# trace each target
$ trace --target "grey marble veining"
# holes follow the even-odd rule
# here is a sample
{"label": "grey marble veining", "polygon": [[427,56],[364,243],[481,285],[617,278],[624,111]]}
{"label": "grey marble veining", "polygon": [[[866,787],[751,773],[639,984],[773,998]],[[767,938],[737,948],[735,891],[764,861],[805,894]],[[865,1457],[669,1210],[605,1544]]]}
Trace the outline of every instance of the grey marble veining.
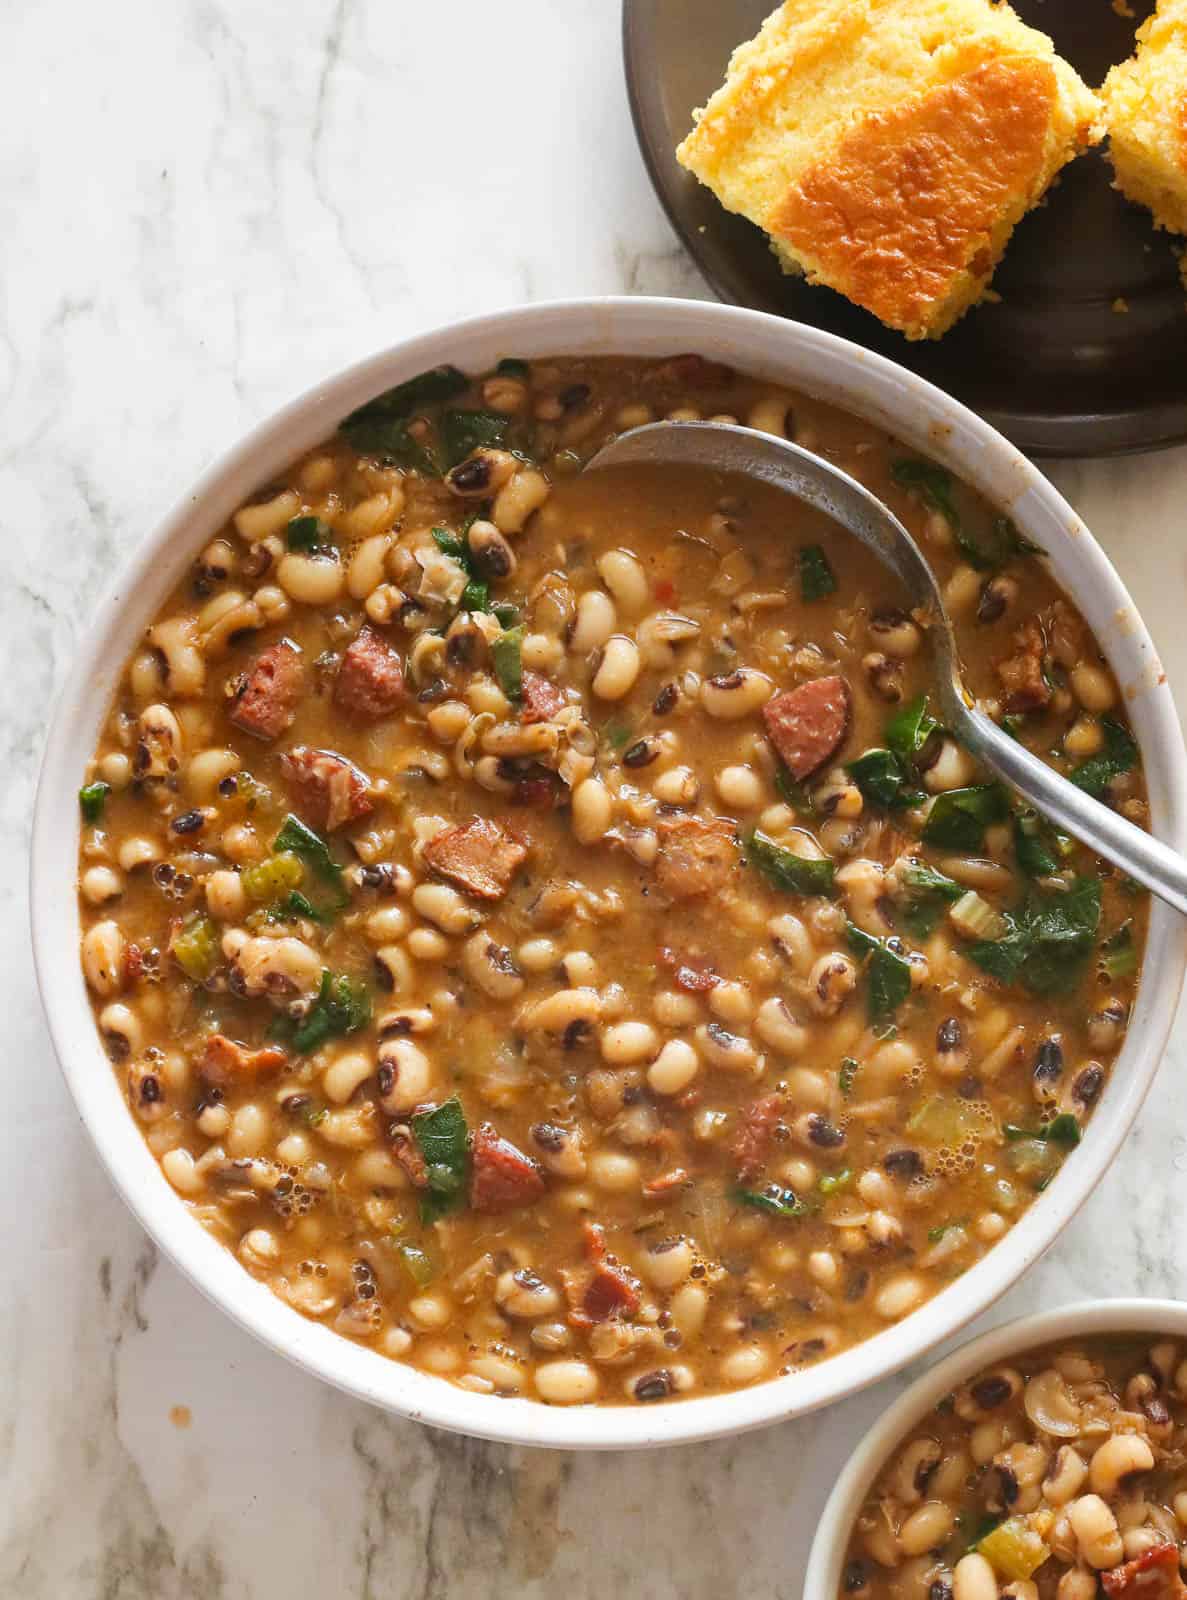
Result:
{"label": "grey marble veining", "polygon": [[[620,74],[616,0],[518,0],[514,6],[398,0],[134,0],[104,8],[73,0],[12,0],[0,10],[0,96],[8,114],[0,152],[0,533],[7,562],[0,623],[0,999],[7,1025],[0,1141],[0,1596],[31,1600],[259,1600],[310,1595],[376,1600],[636,1593],[693,1600],[743,1592],[760,1600],[797,1600],[809,1536],[837,1466],[902,1378],[822,1415],[742,1439],[636,1458],[546,1454],[465,1441],[388,1418],[323,1387],[249,1341],[164,1264],[116,1199],[80,1131],[54,1064],[32,985],[24,885],[28,821],[47,708],[93,602],[115,566],[203,466],[252,422],[323,373],[413,330],[503,303],[589,292],[706,294],[655,205],[633,145]],[[1123,1158],[1048,1258],[992,1313],[995,1318],[1089,1293],[1178,1292],[1187,1284],[1187,1239],[1179,1225],[1187,1182],[1187,1043],[1181,1030]],[[1187,705],[1187,646],[1182,625],[1187,549],[1179,534],[1187,451],[1124,463],[1062,466],[1055,475],[1124,571]]]}

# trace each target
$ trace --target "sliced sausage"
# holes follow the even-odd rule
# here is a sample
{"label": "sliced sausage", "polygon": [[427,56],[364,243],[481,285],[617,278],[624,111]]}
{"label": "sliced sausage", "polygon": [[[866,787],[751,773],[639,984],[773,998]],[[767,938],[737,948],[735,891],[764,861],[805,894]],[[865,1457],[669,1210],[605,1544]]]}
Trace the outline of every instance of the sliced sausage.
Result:
{"label": "sliced sausage", "polygon": [[526,670],[522,676],[522,723],[531,724],[550,720],[558,714],[567,703],[563,691],[553,682],[540,674]]}
{"label": "sliced sausage", "polygon": [[758,1174],[767,1161],[776,1130],[785,1113],[785,1102],[779,1094],[771,1094],[755,1100],[743,1113],[741,1125],[734,1142],[733,1151],[739,1179],[747,1182]]}
{"label": "sliced sausage", "polygon": [[1045,640],[1040,624],[1032,616],[1014,635],[1015,654],[996,663],[996,670],[1005,692],[1003,705],[1006,712],[1013,714],[1030,712],[1045,709],[1053,693],[1044,673]]}
{"label": "sliced sausage", "polygon": [[305,691],[306,677],[302,655],[297,646],[286,639],[262,650],[248,668],[234,690],[228,712],[230,719],[243,730],[261,739],[273,740],[290,727]]}
{"label": "sliced sausage", "polygon": [[379,718],[392,714],[404,701],[404,675],[401,657],[391,644],[370,627],[364,627],[345,651],[337,673],[334,689],[334,703],[350,714],[363,718]]}
{"label": "sliced sausage", "polygon": [[493,821],[475,816],[465,823],[439,834],[424,846],[423,857],[430,868],[480,899],[498,900],[507,893],[515,873],[527,857],[528,847],[518,836]]}
{"label": "sliced sausage", "polygon": [[835,675],[816,679],[773,697],[761,709],[769,738],[795,780],[803,780],[816,772],[835,755],[848,734],[852,707],[850,688],[842,676]]}
{"label": "sliced sausage", "polygon": [[1155,1547],[1116,1568],[1100,1573],[1102,1583],[1109,1600],[1177,1600],[1186,1592],[1180,1574],[1178,1548],[1169,1542]]}
{"label": "sliced sausage", "polygon": [[738,867],[739,853],[733,824],[723,818],[706,819],[686,817],[660,822],[661,845],[656,864],[656,880],[661,890],[672,899],[681,900],[700,897],[719,891]]}
{"label": "sliced sausage", "polygon": [[288,1059],[285,1051],[276,1047],[265,1047],[254,1050],[220,1033],[207,1037],[199,1067],[199,1073],[205,1082],[217,1088],[227,1088],[265,1073],[278,1070],[286,1065]]}
{"label": "sliced sausage", "polygon": [[364,773],[344,757],[331,751],[295,746],[283,756],[282,763],[294,794],[294,806],[301,816],[319,831],[329,832],[366,815],[373,809],[369,781]]}
{"label": "sliced sausage", "polygon": [[544,1192],[544,1180],[538,1165],[514,1144],[500,1136],[491,1124],[485,1123],[478,1127],[473,1136],[471,1153],[472,1165],[470,1189],[470,1204],[475,1211],[488,1214],[505,1212],[530,1204]]}

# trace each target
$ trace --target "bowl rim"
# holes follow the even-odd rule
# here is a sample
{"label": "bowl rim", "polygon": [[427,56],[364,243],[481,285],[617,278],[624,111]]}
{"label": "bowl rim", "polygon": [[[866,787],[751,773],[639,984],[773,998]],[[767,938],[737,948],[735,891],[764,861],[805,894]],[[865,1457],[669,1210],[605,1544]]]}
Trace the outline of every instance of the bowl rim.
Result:
{"label": "bowl rim", "polygon": [[849,1534],[865,1495],[900,1441],[952,1390],[979,1372],[1043,1344],[1109,1333],[1187,1334],[1187,1303],[1165,1298],[1123,1297],[1116,1299],[1078,1301],[1011,1320],[961,1345],[908,1387],[870,1429],[843,1466],[821,1514],[809,1551],[802,1600],[837,1600]]}
{"label": "bowl rim", "polygon": [[1155,1074],[1173,1020],[1187,956],[1187,921],[1154,902],[1139,994],[1125,1045],[1075,1159],[988,1255],[908,1317],[823,1363],[743,1389],[652,1409],[610,1404],[560,1409],[534,1401],[474,1394],[365,1348],[298,1314],[257,1281],[200,1224],[171,1189],[130,1114],[98,1038],[79,967],[75,859],[78,782],[118,675],[138,635],[196,553],[247,496],[276,471],[331,433],[342,416],[384,388],[446,360],[477,371],[514,352],[535,359],[571,354],[669,355],[692,348],[847,409],[944,462],[1014,517],[1025,534],[1043,546],[1053,571],[1084,612],[1124,687],[1145,762],[1155,831],[1175,848],[1187,849],[1187,754],[1171,695],[1149,636],[1112,565],[1062,496],[1012,445],[958,402],[903,368],[831,334],[743,308],[679,299],[608,297],[549,302],[476,316],[405,339],[313,385],[249,432],[210,466],[131,554],[80,643],[53,712],[36,796],[30,860],[30,908],[35,970],[55,1052],[81,1119],[118,1191],[158,1246],[206,1296],[261,1341],[347,1393],[418,1421],[502,1442],[588,1449],[641,1448],[731,1435],[807,1413],[895,1372],[984,1311],[1033,1264],[1087,1197],[1117,1152]]}

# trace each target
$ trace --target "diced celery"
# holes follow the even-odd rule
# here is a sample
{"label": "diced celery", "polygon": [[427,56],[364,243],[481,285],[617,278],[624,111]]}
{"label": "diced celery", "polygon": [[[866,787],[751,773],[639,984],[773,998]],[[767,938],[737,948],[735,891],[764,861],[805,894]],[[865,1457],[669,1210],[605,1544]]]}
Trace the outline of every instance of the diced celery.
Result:
{"label": "diced celery", "polygon": [[1007,930],[1007,924],[1001,914],[979,894],[970,890],[950,907],[949,918],[959,933],[971,939],[984,939],[995,940],[1003,937]]}
{"label": "diced celery", "polygon": [[1024,1515],[1007,1518],[983,1538],[975,1548],[990,1563],[998,1577],[1009,1582],[1020,1582],[1028,1579],[1051,1555],[1050,1548]]}
{"label": "diced celery", "polygon": [[304,878],[304,870],[298,857],[290,852],[281,852],[244,869],[240,876],[242,885],[248,898],[258,904],[268,904],[300,886]]}
{"label": "diced celery", "polygon": [[396,1246],[397,1252],[406,1271],[416,1286],[423,1287],[433,1280],[435,1272],[430,1256],[418,1246],[408,1241],[400,1241]]}
{"label": "diced celery", "polygon": [[220,939],[214,923],[203,915],[195,913],[173,934],[170,943],[171,953],[186,976],[196,983],[202,983],[210,976],[218,962],[220,951]]}

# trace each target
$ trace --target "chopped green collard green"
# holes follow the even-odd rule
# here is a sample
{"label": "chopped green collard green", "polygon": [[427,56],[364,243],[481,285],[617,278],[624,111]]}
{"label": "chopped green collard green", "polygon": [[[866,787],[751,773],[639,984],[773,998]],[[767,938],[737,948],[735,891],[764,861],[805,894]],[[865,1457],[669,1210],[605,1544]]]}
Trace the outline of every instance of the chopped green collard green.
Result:
{"label": "chopped green collard green", "polygon": [[1104,745],[1100,752],[1074,767],[1069,775],[1072,782],[1091,796],[1099,799],[1113,780],[1132,769],[1138,758],[1138,749],[1128,729],[1112,718],[1102,718],[1101,725],[1104,736]]}
{"label": "chopped green collard green", "polygon": [[1002,1130],[1005,1138],[1010,1141],[1033,1140],[1044,1143],[1048,1142],[1073,1148],[1081,1142],[1081,1130],[1076,1118],[1070,1113],[1060,1113],[1050,1121],[1041,1125],[1038,1129],[1027,1129],[1007,1123]]}
{"label": "chopped green collard green", "polygon": [[1009,799],[1006,791],[1000,784],[989,783],[944,792],[938,795],[929,810],[922,837],[925,844],[963,853],[979,851],[983,846],[986,830],[990,825],[1006,820],[1009,815]]}
{"label": "chopped green collard green", "polygon": [[869,934],[851,922],[846,925],[846,937],[852,951],[863,961],[867,987],[867,1014],[871,1023],[887,1022],[908,997],[911,989],[911,967],[909,961],[888,943]]}
{"label": "chopped green collard green", "polygon": [[276,1036],[291,1043],[299,1053],[308,1054],[331,1039],[357,1032],[371,1020],[372,1011],[370,997],[366,986],[344,975],[335,976],[326,968],[323,973],[317,998],[307,1014],[300,1020],[280,1018],[276,1027]]}
{"label": "chopped green collard green", "polygon": [[837,584],[835,575],[824,551],[820,545],[802,546],[799,552],[798,565],[801,594],[805,603],[812,603],[827,597],[836,592]]}
{"label": "chopped green collard green", "polygon": [[522,645],[527,630],[522,623],[505,630],[495,638],[491,646],[491,655],[496,677],[502,691],[510,701],[517,702],[522,699],[523,689]]}
{"label": "chopped green collard green", "polygon": [[273,851],[278,854],[289,853],[298,857],[318,876],[337,891],[333,909],[342,909],[349,901],[343,883],[343,869],[333,856],[327,841],[296,816],[290,812],[273,842]]}
{"label": "chopped green collard green", "polygon": [[1100,947],[1103,968],[1109,978],[1115,980],[1132,975],[1137,970],[1138,954],[1131,921],[1126,921],[1111,935],[1103,941]]}
{"label": "chopped green collard green", "polygon": [[803,896],[829,896],[833,893],[835,868],[832,858],[801,856],[781,846],[757,828],[745,836],[746,857],[751,864],[778,888]]}
{"label": "chopped green collard green", "polygon": [[327,523],[315,515],[301,515],[289,521],[286,531],[286,542],[289,550],[299,552],[313,552],[333,546],[333,531]]}
{"label": "chopped green collard green", "polygon": [[773,1183],[760,1190],[737,1187],[732,1191],[733,1197],[737,1203],[786,1220],[802,1218],[808,1214],[811,1208],[798,1198],[794,1191],[789,1188]]}
{"label": "chopped green collard green", "polygon": [[425,1163],[428,1183],[420,1197],[421,1222],[432,1223],[462,1203],[469,1169],[468,1130],[465,1116],[460,1100],[455,1096],[436,1107],[412,1116],[410,1126]]}
{"label": "chopped green collard green", "polygon": [[509,427],[509,419],[499,414],[481,410],[446,410],[439,421],[446,469],[454,467],[479,447],[500,447],[504,445]]}
{"label": "chopped green collard green", "polygon": [[106,801],[111,791],[110,785],[100,780],[82,787],[79,791],[80,810],[85,821],[95,823],[102,817]]}
{"label": "chopped green collard green", "polygon": [[1063,894],[1032,893],[1017,909],[1004,915],[1008,931],[1003,937],[968,946],[965,954],[981,968],[1008,985],[1017,982],[1036,995],[1067,994],[1079,983],[1095,944],[1101,913],[1101,880],[1082,876]]}

